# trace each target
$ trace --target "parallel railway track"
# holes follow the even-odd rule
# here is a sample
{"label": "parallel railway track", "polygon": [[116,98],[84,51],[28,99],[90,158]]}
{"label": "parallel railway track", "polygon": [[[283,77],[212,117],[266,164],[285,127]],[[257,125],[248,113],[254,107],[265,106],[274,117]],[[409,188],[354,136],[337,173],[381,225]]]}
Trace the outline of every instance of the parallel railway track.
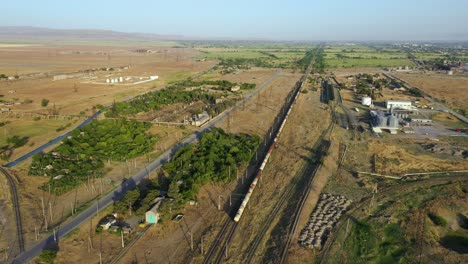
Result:
{"label": "parallel railway track", "polygon": [[11,192],[11,199],[13,204],[13,208],[15,212],[15,218],[17,234],[17,239],[20,252],[23,252],[25,248],[24,244],[23,229],[21,214],[19,200],[18,192],[16,186],[16,184],[13,178],[5,168],[1,167],[0,166],[0,171],[5,175],[9,183]]}
{"label": "parallel railway track", "polygon": [[[282,128],[280,125],[283,124],[293,106],[298,95],[302,87],[302,85],[307,79],[308,74],[311,70],[314,61],[314,57],[306,70],[306,74],[303,75],[292,91],[288,96],[283,108],[279,112],[275,122],[270,130],[271,132],[269,136],[265,134],[265,138],[268,142],[268,146],[262,154],[263,165],[258,168],[253,178],[253,188],[261,175],[262,168],[266,163],[273,148],[276,142],[278,136]],[[203,264],[214,263],[221,263],[224,255],[227,255],[228,246],[238,227],[238,222],[242,214],[243,208],[242,208],[233,221],[231,217],[227,216],[221,229],[218,233],[204,258]],[[280,204],[275,210],[279,212]]]}

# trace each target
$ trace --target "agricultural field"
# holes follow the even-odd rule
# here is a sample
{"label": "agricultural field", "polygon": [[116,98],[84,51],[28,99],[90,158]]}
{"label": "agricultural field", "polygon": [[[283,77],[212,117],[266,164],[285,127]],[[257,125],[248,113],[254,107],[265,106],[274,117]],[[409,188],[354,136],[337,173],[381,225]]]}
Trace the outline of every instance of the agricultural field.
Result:
{"label": "agricultural field", "polygon": [[383,48],[360,45],[333,45],[325,47],[324,53],[326,66],[329,68],[345,68],[368,67],[388,67],[411,66],[414,64],[408,59],[406,52],[399,49],[387,47]]}
{"label": "agricultural field", "polygon": [[248,46],[244,46],[205,47],[197,48],[201,53],[198,57],[199,59],[208,60],[217,60],[221,61],[221,65],[226,64],[226,65],[235,64],[264,67],[279,68],[296,68],[296,62],[302,58],[307,50],[310,50],[313,46],[284,46],[259,47],[254,45]]}
{"label": "agricultural field", "polygon": [[468,114],[468,106],[466,102],[468,101],[468,77],[464,76],[451,76],[439,74],[424,74],[414,73],[408,74],[400,73],[395,75],[409,84],[419,88],[430,95],[440,100],[455,110],[460,110],[462,114]]}

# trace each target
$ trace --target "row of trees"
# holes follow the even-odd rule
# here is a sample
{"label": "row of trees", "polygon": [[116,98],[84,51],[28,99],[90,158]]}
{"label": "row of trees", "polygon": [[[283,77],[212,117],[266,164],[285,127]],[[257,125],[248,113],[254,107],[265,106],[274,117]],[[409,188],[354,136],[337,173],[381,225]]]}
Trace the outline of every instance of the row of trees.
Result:
{"label": "row of trees", "polygon": [[[224,107],[222,106],[216,106],[216,99],[220,97],[220,94],[214,94],[198,89],[189,91],[184,89],[189,88],[207,86],[211,89],[227,91],[238,84],[225,80],[204,80],[200,81],[186,80],[181,82],[171,85],[163,89],[138,96],[131,101],[121,102],[114,103],[105,114],[106,117],[117,117],[138,114],[136,113],[158,110],[164,106],[176,103],[189,103],[197,101],[201,101],[208,105],[206,110]],[[246,90],[255,88],[257,84],[251,83],[241,83],[239,88]]]}
{"label": "row of trees", "polygon": [[160,188],[155,182],[151,181],[148,185],[136,187],[135,189],[126,192],[122,200],[116,201],[114,203],[114,211],[120,215],[136,215],[141,217],[144,216],[145,212],[149,210],[154,203],[155,199],[160,195]]}
{"label": "row of trees", "polygon": [[82,128],[74,130],[62,143],[51,152],[47,153],[41,153],[33,156],[31,165],[29,171],[29,175],[37,175],[50,177],[49,183],[43,186],[44,189],[48,189],[50,184],[57,195],[65,193],[89,178],[90,177],[101,177],[103,174],[104,162],[110,159],[119,161],[136,157],[152,150],[156,138],[146,133],[147,129],[152,125],[135,121],[117,120],[103,120],[101,121],[94,121]]}
{"label": "row of trees", "polygon": [[181,148],[175,155],[172,161],[164,164],[164,171],[169,174],[170,184],[168,190],[168,196],[182,203],[194,198],[203,184],[210,182],[221,182],[226,183],[236,178],[236,172],[238,167],[249,162],[257,149],[261,141],[260,137],[243,134],[236,135],[227,133],[219,128],[216,128],[204,134],[198,143]]}

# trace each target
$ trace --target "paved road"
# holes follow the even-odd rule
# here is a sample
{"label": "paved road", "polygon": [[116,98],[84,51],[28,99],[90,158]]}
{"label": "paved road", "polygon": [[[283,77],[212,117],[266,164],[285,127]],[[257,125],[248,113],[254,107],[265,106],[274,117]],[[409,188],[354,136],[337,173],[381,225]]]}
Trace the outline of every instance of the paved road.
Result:
{"label": "paved road", "polygon": [[[45,149],[61,141],[69,135],[74,129],[73,129],[68,132],[62,135],[61,135],[45,144],[18,158],[17,159],[6,164],[3,166],[10,168],[31,157],[36,154],[37,154],[41,152]],[[100,110],[99,110],[76,127],[75,129],[78,128],[78,129],[88,124],[95,118],[102,113],[101,112]]]}
{"label": "paved road", "polygon": [[221,122],[232,113],[239,108],[262,90],[268,86],[281,75],[281,71],[276,71],[278,72],[265,82],[256,90],[252,93],[244,97],[244,99],[238,103],[232,108],[224,112],[207,125],[181,142],[165,152],[145,168],[140,171],[117,188],[100,199],[87,209],[78,215],[69,222],[59,227],[56,231],[56,241],[53,235],[51,235],[38,242],[15,258],[14,263],[23,263],[39,254],[45,249],[53,247],[57,244],[58,240],[69,233],[88,219],[95,215],[100,210],[112,204],[116,199],[120,199],[125,192],[132,189],[152,171],[157,169],[174,155],[177,150],[184,146],[192,143],[199,139],[202,134],[208,131]]}

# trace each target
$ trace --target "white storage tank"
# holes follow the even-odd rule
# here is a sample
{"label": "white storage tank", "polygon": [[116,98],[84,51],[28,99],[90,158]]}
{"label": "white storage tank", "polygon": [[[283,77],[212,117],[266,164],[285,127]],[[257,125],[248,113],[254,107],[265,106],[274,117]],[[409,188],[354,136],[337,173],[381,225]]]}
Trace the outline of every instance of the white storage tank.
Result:
{"label": "white storage tank", "polygon": [[119,82],[123,82],[123,77],[119,77]]}
{"label": "white storage tank", "polygon": [[398,118],[394,116],[390,116],[389,119],[389,127],[394,128],[398,128]]}
{"label": "white storage tank", "polygon": [[367,96],[363,97],[362,98],[361,104],[365,106],[370,106],[372,104],[372,100],[371,97]]}

